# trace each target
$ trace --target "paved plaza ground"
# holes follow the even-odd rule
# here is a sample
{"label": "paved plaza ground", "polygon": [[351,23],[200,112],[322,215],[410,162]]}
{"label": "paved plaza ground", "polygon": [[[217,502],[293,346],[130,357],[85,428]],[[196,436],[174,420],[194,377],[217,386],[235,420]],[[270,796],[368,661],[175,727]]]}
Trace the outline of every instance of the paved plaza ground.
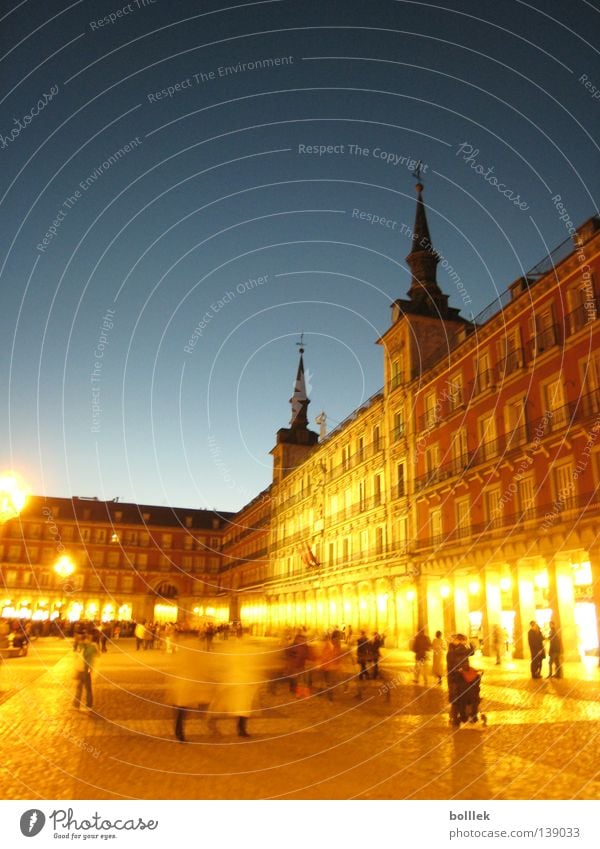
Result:
{"label": "paved plaza ground", "polygon": [[285,684],[261,693],[256,714],[249,720],[250,740],[235,737],[233,719],[219,720],[219,736],[211,735],[202,717],[187,721],[188,743],[174,741],[167,682],[174,658],[163,651],[136,652],[133,640],[122,640],[101,657],[95,682],[95,711],[90,714],[72,710],[74,658],[70,642],[47,637],[33,644],[28,657],[7,660],[0,669],[0,791],[4,799],[467,799],[600,799],[600,673],[595,662],[566,664],[564,679],[530,680],[528,662],[507,660],[499,668],[488,658],[475,659],[485,670],[482,692],[489,725],[453,729],[448,724],[447,688],[430,681],[428,688],[412,683],[410,653],[391,650],[384,653],[383,670],[389,685],[389,700],[380,682],[369,682],[358,699],[354,682],[345,692],[336,691],[333,701],[315,693],[299,701],[291,696]]}

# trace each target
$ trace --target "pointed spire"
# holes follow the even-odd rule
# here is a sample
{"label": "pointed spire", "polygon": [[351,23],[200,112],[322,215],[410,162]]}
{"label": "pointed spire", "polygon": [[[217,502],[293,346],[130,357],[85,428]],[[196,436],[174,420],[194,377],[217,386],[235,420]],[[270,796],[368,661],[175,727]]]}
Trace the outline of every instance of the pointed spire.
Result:
{"label": "pointed spire", "polygon": [[306,429],[308,425],[308,420],[307,409],[310,402],[307,395],[303,358],[304,348],[300,346],[300,357],[293,395],[290,401],[292,408],[292,415],[290,423],[291,428],[295,430],[299,428]]}
{"label": "pointed spire", "polygon": [[411,285],[407,294],[413,303],[425,312],[432,314],[444,316],[447,312],[448,296],[442,293],[437,283],[436,276],[436,268],[439,261],[439,257],[432,245],[422,193],[424,186],[418,181],[415,187],[417,194],[417,203],[415,221],[412,239],[412,249],[406,259],[412,274]]}

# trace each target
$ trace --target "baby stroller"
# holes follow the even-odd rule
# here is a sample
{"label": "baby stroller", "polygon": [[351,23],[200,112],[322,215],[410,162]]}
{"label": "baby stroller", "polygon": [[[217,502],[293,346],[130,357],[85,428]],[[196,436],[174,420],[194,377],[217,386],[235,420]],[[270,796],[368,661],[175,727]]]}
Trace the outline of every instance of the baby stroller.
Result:
{"label": "baby stroller", "polygon": [[480,690],[483,670],[478,670],[466,665],[457,670],[455,676],[449,680],[449,699],[451,703],[450,721],[453,726],[458,727],[463,723],[477,723],[480,719],[483,726],[487,726],[487,718],[485,714],[480,712],[481,694]]}

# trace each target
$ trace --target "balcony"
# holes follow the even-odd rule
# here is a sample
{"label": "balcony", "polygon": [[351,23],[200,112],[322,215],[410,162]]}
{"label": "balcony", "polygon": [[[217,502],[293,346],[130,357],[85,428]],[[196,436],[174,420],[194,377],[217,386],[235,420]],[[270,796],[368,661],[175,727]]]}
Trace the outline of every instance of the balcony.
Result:
{"label": "balcony", "polygon": [[561,326],[557,325],[552,325],[537,332],[535,336],[527,343],[527,354],[528,360],[533,360],[538,356],[555,347],[561,344],[563,340]]}
{"label": "balcony", "polygon": [[422,536],[415,541],[415,548],[419,550],[438,547],[468,541],[470,545],[502,535],[506,536],[507,528],[514,532],[532,532],[531,523],[536,522],[540,530],[544,531],[546,524],[550,526],[560,521],[562,514],[578,510],[582,519],[587,509],[596,511],[600,502],[600,491],[596,490],[590,493],[557,499],[549,504],[528,507],[517,513],[509,515],[498,514],[484,522],[454,529],[446,534],[431,536]]}

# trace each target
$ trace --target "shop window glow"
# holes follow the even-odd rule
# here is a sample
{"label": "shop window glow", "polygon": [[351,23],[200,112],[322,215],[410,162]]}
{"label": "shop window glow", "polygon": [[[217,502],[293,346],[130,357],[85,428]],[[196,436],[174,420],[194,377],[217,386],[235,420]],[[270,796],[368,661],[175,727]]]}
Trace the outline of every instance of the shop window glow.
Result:
{"label": "shop window glow", "polygon": [[541,572],[536,574],[534,578],[534,582],[536,587],[540,589],[547,589],[549,584],[548,583],[548,576],[546,572]]}

